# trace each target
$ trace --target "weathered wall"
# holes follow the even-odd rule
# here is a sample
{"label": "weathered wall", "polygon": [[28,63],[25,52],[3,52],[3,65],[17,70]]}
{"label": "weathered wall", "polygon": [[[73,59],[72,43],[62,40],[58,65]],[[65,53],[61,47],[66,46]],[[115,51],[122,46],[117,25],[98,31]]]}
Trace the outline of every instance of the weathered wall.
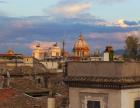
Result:
{"label": "weathered wall", "polygon": [[58,69],[58,64],[59,66],[58,62],[50,61],[46,61],[48,62],[41,62],[45,67],[47,69]]}
{"label": "weathered wall", "polygon": [[[110,89],[105,89],[87,88],[76,88],[70,87],[69,90],[70,108],[87,108],[86,105],[86,100],[87,98],[91,99],[95,99],[103,101],[101,108],[134,108],[134,104],[135,100],[139,99],[140,101],[140,88],[134,89],[124,89],[120,90]],[[87,76],[108,77],[108,78],[113,77],[111,78],[120,77],[118,78],[125,77],[131,77],[135,76],[136,77],[140,77],[140,63],[128,62],[124,63],[110,62],[72,62],[67,64],[68,68],[67,67],[68,76]]]}
{"label": "weathered wall", "polygon": [[127,62],[125,63],[109,62],[69,62],[67,65],[68,68],[67,69],[68,76],[90,76],[107,77],[125,77],[140,76],[140,63]]}
{"label": "weathered wall", "polygon": [[85,98],[83,97],[90,97],[94,99],[98,99],[100,96],[103,100],[103,104],[105,105],[100,108],[134,108],[134,104],[135,100],[140,100],[140,89],[135,89],[119,90],[103,89],[98,89],[82,88],[71,88],[73,87],[69,88],[69,99],[70,105],[69,103],[69,108],[86,108],[85,102]]}

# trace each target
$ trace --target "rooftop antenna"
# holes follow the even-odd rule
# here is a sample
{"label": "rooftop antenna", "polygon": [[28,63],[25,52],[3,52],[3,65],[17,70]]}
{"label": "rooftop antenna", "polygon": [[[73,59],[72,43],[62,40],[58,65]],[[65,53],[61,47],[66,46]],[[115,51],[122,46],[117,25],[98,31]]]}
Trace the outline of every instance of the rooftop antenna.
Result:
{"label": "rooftop antenna", "polygon": [[63,44],[62,42],[63,46],[63,54],[62,55],[64,59],[65,47],[65,42],[63,38]]}
{"label": "rooftop antenna", "polygon": [[65,74],[65,61],[64,63],[65,59],[64,57],[65,55],[65,37],[66,35],[64,31],[64,35],[62,41],[62,51],[63,63],[63,74],[65,77],[66,72]]}

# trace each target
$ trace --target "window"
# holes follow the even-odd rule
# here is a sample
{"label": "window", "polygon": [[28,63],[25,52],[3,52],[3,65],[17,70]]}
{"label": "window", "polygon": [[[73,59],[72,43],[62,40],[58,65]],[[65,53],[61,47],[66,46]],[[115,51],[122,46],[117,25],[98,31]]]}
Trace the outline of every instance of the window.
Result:
{"label": "window", "polygon": [[136,105],[134,105],[135,107],[133,108],[140,108],[140,100],[136,100],[134,104]]}
{"label": "window", "polygon": [[59,56],[59,52],[56,52],[56,56]]}
{"label": "window", "polygon": [[38,84],[42,83],[41,82],[41,79],[39,79],[41,78],[37,79]]}
{"label": "window", "polygon": [[87,101],[87,108],[100,108],[100,101]]}

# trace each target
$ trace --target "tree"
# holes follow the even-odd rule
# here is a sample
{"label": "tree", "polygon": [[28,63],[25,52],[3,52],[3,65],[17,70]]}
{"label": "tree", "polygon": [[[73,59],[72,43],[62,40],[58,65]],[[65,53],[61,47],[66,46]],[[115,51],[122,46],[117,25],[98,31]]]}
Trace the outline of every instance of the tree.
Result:
{"label": "tree", "polygon": [[125,50],[125,54],[124,54],[126,58],[131,59],[136,59],[137,58],[138,50],[138,45],[139,41],[137,37],[133,35],[129,36],[128,36],[125,41],[126,46]]}

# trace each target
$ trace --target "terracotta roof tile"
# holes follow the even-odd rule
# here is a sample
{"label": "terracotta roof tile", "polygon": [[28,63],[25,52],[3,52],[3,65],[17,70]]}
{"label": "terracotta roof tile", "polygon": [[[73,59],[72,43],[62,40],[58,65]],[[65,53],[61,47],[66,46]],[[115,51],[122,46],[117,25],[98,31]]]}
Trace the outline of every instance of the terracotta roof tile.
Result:
{"label": "terracotta roof tile", "polygon": [[7,89],[0,89],[0,101],[4,101],[13,96],[17,93],[16,92],[15,90],[10,88],[5,88]]}

